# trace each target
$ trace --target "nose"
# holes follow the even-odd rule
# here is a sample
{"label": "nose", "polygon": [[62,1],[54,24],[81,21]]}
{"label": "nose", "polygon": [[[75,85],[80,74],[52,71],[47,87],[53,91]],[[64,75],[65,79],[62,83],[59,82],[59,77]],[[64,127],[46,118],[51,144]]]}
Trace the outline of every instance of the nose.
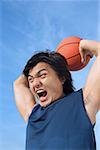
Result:
{"label": "nose", "polygon": [[39,88],[42,84],[39,78],[34,78],[33,85],[34,90],[35,88]]}

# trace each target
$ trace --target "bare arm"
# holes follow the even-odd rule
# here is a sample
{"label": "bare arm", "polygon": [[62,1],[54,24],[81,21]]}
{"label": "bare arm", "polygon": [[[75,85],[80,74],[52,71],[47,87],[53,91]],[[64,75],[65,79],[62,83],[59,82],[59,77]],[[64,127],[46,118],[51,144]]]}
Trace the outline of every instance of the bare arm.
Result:
{"label": "bare arm", "polygon": [[85,56],[90,53],[90,55],[95,55],[96,57],[96,59],[93,64],[89,72],[85,86],[83,90],[83,93],[85,105],[86,109],[92,123],[94,123],[95,122],[96,114],[99,110],[100,108],[100,42],[93,41],[87,40],[82,40],[80,43],[80,53],[81,55],[83,60],[84,60],[84,56]]}
{"label": "bare arm", "polygon": [[26,77],[23,75],[21,75],[16,81],[15,79],[14,86],[14,92],[16,104],[20,113],[26,122],[27,122],[29,116],[36,102],[35,101],[34,97],[31,92],[29,88],[28,87],[28,83]]}

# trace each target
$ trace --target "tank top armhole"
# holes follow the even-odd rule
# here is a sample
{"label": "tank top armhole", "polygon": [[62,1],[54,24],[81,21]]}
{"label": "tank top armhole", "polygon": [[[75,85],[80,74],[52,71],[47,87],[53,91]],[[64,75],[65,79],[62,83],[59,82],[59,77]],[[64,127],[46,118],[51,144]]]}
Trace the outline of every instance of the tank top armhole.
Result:
{"label": "tank top armhole", "polygon": [[33,107],[31,112],[28,118],[28,123],[32,115],[37,109],[37,108],[41,107],[40,106],[37,102]]}
{"label": "tank top armhole", "polygon": [[81,97],[82,104],[86,117],[87,118],[89,122],[92,127],[93,129],[95,125],[95,122],[93,125],[89,117],[86,109],[85,106],[83,94],[83,89],[82,88],[80,89],[81,95],[82,99]]}

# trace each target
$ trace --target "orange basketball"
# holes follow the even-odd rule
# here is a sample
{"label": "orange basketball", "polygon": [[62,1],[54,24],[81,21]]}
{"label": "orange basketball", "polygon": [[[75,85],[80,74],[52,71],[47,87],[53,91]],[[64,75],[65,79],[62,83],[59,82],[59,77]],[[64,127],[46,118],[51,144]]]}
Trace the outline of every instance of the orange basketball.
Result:
{"label": "orange basketball", "polygon": [[75,36],[71,36],[71,37],[66,38],[62,40],[60,44],[59,44],[57,48],[57,52],[64,56],[65,57],[67,61],[69,66],[69,70],[72,71],[76,71],[81,69],[85,67],[88,63],[90,59],[90,56],[87,56],[86,58],[86,62],[83,64],[81,61],[81,57],[79,51],[79,46],[80,40],[83,40],[80,38]]}

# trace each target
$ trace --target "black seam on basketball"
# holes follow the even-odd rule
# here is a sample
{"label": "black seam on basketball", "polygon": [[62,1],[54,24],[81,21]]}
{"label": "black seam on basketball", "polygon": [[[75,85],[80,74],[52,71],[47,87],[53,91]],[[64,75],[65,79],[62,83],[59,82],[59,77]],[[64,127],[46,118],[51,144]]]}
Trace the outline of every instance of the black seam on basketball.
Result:
{"label": "black seam on basketball", "polygon": [[68,59],[70,59],[76,56],[81,55],[79,53],[77,54],[67,58]]}
{"label": "black seam on basketball", "polygon": [[81,42],[72,42],[64,44],[57,49],[58,50],[64,46],[67,45],[75,44],[79,44]]}
{"label": "black seam on basketball", "polygon": [[[76,65],[74,66],[75,70],[80,70],[83,66],[85,64],[81,63],[78,65]],[[72,69],[71,69],[71,70],[75,71]]]}

